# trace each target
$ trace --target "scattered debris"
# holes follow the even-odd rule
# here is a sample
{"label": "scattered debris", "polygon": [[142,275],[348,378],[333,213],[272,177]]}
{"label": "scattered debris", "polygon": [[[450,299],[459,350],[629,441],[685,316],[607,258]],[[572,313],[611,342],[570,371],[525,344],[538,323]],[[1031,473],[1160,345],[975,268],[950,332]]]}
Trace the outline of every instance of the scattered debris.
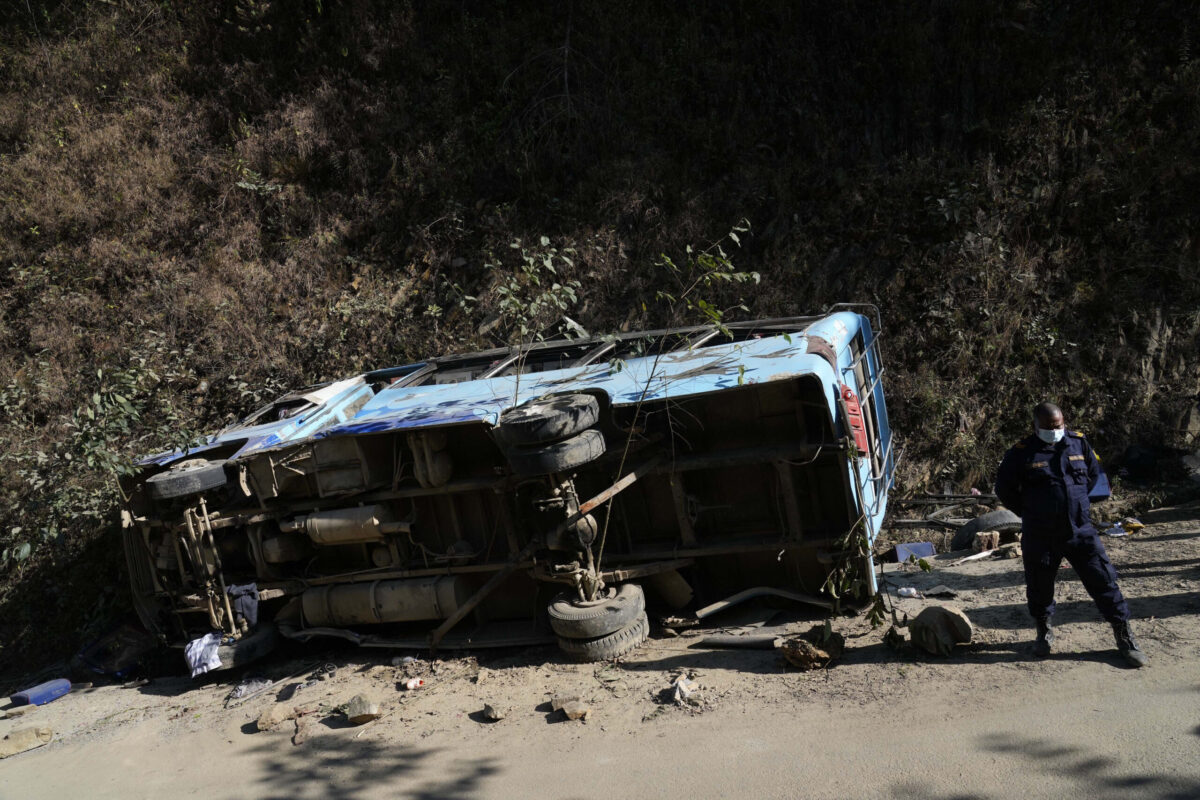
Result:
{"label": "scattered debris", "polygon": [[1133,517],[1126,517],[1121,520],[1120,524],[1130,533],[1135,534],[1145,528],[1145,525],[1135,518]]}
{"label": "scattered debris", "polygon": [[932,542],[916,542],[914,543],[900,543],[894,546],[895,560],[900,563],[906,562],[911,558],[915,560],[925,558],[932,558],[936,553],[934,546]]}
{"label": "scattered debris", "polygon": [[971,548],[975,553],[993,550],[999,546],[1000,538],[1000,533],[997,531],[985,531],[975,533]]}
{"label": "scattered debris", "polygon": [[229,694],[227,700],[237,700],[259,694],[265,691],[274,685],[274,682],[262,676],[246,676]]}
{"label": "scattered debris", "polygon": [[950,655],[956,645],[970,642],[973,635],[973,628],[968,617],[958,608],[951,606],[931,606],[922,610],[919,615],[908,623],[909,633],[913,644],[931,654],[945,656]]}
{"label": "scattered debris", "polygon": [[402,684],[405,690],[414,690],[425,687],[426,683],[422,678],[410,678]]}
{"label": "scattered debris", "polygon": [[257,731],[264,732],[277,730],[286,722],[296,717],[295,709],[286,705],[277,703],[266,708],[259,717],[256,723]]}
{"label": "scattered debris", "polygon": [[678,705],[697,705],[699,701],[698,693],[700,686],[698,682],[689,678],[686,674],[679,674],[667,690],[670,701]]}
{"label": "scattered debris", "polygon": [[147,685],[151,683],[151,679],[143,677],[122,684],[121,688],[126,689],[139,688]]}
{"label": "scattered debris", "polygon": [[957,593],[944,584],[940,584],[925,590],[923,593],[926,598],[938,598],[942,597],[953,598],[957,597]]}
{"label": "scattered debris", "polygon": [[914,587],[900,587],[897,591],[897,595],[902,598],[921,598],[922,596],[920,592]]}
{"label": "scattered debris", "polygon": [[591,708],[577,699],[572,699],[560,707],[568,720],[587,720],[591,713]]}
{"label": "scattered debris", "polygon": [[380,706],[364,694],[358,694],[351,699],[346,707],[346,716],[349,722],[355,725],[361,725],[376,719],[380,716]]}
{"label": "scattered debris", "polygon": [[950,566],[957,566],[967,562],[978,560],[991,556],[994,551],[990,550],[980,552],[957,560],[951,563]]}
{"label": "scattered debris", "polygon": [[408,656],[400,656],[394,657],[391,661],[392,666],[403,666],[415,662],[416,658],[410,655]]}
{"label": "scattered debris", "polygon": [[779,649],[788,663],[800,669],[823,669],[843,655],[845,648],[845,640],[842,634],[831,631],[826,624],[814,625],[809,631],[798,636],[792,637],[781,642]]}
{"label": "scattered debris", "polygon": [[[261,684],[255,689],[238,696],[234,696],[242,684],[227,696],[225,703],[225,708],[232,708],[243,704],[251,700],[275,686],[282,686],[276,697],[277,703],[292,699],[300,689],[317,684],[317,679],[311,676],[305,683],[293,683],[288,686],[288,682],[313,669],[314,665],[310,664],[302,669],[289,675],[274,681],[270,681],[263,678],[249,679],[243,681],[243,685],[250,680],[266,681],[265,685]],[[323,668],[316,671],[321,673]]]}
{"label": "scattered debris", "polygon": [[491,721],[499,721],[505,719],[508,715],[510,711],[509,707],[500,706],[490,703],[485,703],[483,710],[483,714],[485,718]]}
{"label": "scattered debris", "polygon": [[478,685],[484,684],[490,676],[490,671],[486,668],[481,667],[474,678],[474,682]]}
{"label": "scattered debris", "polygon": [[31,750],[49,743],[53,738],[53,729],[45,726],[35,726],[12,731],[0,741],[0,759]]}

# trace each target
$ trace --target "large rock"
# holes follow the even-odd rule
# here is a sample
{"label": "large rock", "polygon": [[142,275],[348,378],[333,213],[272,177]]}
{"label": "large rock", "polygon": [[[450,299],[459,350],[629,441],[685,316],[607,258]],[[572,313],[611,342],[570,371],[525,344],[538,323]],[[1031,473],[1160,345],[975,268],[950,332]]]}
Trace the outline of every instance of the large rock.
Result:
{"label": "large rock", "polygon": [[912,643],[923,650],[935,655],[948,656],[958,644],[970,643],[973,635],[973,628],[967,616],[958,607],[948,606],[928,606],[914,619],[907,623]]}
{"label": "large rock", "polygon": [[374,702],[364,694],[359,694],[351,699],[346,708],[346,715],[349,722],[356,725],[364,724],[378,718],[380,714],[380,707],[378,703]]}

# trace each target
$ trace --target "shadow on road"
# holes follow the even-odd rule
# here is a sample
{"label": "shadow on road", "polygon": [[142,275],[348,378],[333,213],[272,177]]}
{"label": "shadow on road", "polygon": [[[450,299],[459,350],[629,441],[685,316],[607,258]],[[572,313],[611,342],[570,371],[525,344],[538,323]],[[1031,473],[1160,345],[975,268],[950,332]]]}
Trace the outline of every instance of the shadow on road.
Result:
{"label": "shadow on road", "polygon": [[[1140,774],[1136,771],[1128,771],[1121,762],[1074,745],[1057,742],[1049,738],[1006,734],[989,734],[979,738],[979,747],[985,755],[989,753],[1019,759],[1022,771],[1042,773],[1053,782],[1043,787],[1043,791],[1062,796],[1094,798],[1118,798],[1137,797],[1146,800],[1191,800],[1200,796],[1200,781],[1187,777]],[[1012,796],[1011,787],[994,792],[941,794],[931,786],[919,781],[905,780],[891,787],[891,796],[895,798],[919,798],[931,800],[984,800]],[[1071,784],[1070,788],[1059,785],[1063,780]]]}
{"label": "shadow on road", "polygon": [[426,800],[453,800],[478,797],[485,793],[485,781],[500,771],[496,760],[491,758],[462,759],[450,762],[450,768],[437,775],[418,775],[420,765],[439,752],[435,749],[416,749],[391,741],[356,739],[349,735],[323,735],[294,747],[275,738],[254,749],[262,758],[264,773],[260,780],[261,786],[252,793],[263,800],[323,800],[330,797],[348,800],[380,796]]}
{"label": "shadow on road", "polygon": [[[1154,618],[1160,619],[1195,614],[1200,610],[1200,595],[1192,591],[1182,591],[1172,594],[1132,597],[1126,596],[1134,620]],[[1011,629],[1032,628],[1026,603],[1016,603],[991,605],[984,607],[990,612],[987,627],[995,629]],[[1054,619],[1058,625],[1070,623],[1103,621],[1091,598],[1086,597],[1076,600],[1057,602]]]}

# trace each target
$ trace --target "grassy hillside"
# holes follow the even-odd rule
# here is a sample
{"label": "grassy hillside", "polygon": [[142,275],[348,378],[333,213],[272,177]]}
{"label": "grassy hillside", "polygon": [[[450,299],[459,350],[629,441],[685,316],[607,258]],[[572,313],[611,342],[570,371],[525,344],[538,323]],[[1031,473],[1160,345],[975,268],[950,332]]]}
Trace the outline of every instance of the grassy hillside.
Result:
{"label": "grassy hillside", "polygon": [[736,267],[761,273],[762,284],[715,291],[709,299],[745,316],[807,313],[841,301],[875,302],[884,314],[891,413],[905,444],[902,487],[988,485],[992,468],[1038,398],[1056,398],[1106,455],[1135,442],[1180,444],[1179,420],[1200,393],[1200,58],[1192,53],[1200,15],[1195,3],[1050,2],[919,3],[770,1],[737,3],[531,2],[146,2],[38,3],[0,3],[0,556],[0,668],[70,650],[124,605],[113,476],[136,454],[214,427],[282,388],[487,344],[514,334],[495,314],[499,288],[526,283],[521,263],[574,249],[560,279],[582,284],[571,316],[593,331],[660,324],[669,312],[655,293],[672,285],[661,255],[681,263],[746,219],[740,247],[723,242]]}

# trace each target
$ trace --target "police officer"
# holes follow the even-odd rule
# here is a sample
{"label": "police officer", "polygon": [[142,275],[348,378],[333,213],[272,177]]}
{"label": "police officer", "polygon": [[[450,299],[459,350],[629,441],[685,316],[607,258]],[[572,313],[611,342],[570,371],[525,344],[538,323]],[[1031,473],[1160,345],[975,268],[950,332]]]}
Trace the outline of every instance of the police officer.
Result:
{"label": "police officer", "polygon": [[1132,635],[1129,609],[1117,583],[1117,574],[1090,519],[1089,493],[1101,476],[1097,457],[1083,434],[1065,429],[1061,409],[1050,403],[1040,403],[1034,410],[1035,433],[1009,448],[999,468],[995,492],[1004,505],[1022,518],[1022,547],[1028,607],[1038,630],[1033,652],[1041,658],[1050,654],[1054,639],[1050,621],[1055,609],[1054,590],[1056,574],[1064,556],[1074,569],[1104,617],[1112,624],[1119,652],[1132,667],[1143,667],[1148,661]]}

